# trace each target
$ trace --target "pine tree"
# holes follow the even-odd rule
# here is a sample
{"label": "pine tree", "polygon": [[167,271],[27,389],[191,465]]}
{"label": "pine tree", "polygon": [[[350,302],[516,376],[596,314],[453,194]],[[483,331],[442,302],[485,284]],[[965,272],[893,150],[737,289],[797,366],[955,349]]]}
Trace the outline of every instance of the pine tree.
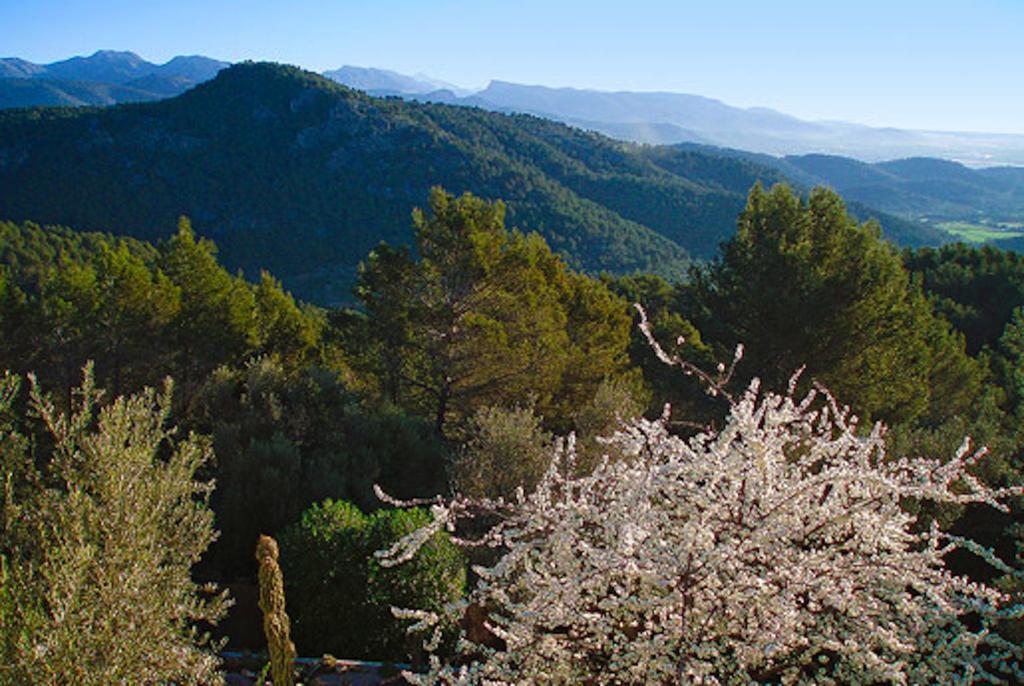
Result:
{"label": "pine tree", "polygon": [[[696,271],[689,290],[689,305],[697,327],[711,341],[728,350],[741,342],[750,352],[741,368],[758,373],[769,388],[782,389],[798,366],[807,365],[805,377],[819,380],[864,415],[898,423],[926,416],[942,417],[967,403],[980,384],[980,373],[963,352],[963,340],[949,333],[947,325],[937,321],[918,285],[912,282],[895,250],[881,239],[878,223],[859,224],[847,214],[843,201],[832,190],[815,189],[805,201],[781,184],[767,191],[758,185],[752,190],[734,238],[723,244],[721,257],[705,269]],[[931,386],[941,368],[946,378],[958,380],[947,395],[933,394]]]}
{"label": "pine tree", "polygon": [[365,318],[351,348],[363,347],[363,367],[374,373],[384,396],[432,418],[439,433],[466,420],[479,408],[489,405],[513,405],[531,398],[550,423],[572,425],[568,408],[579,399],[588,399],[603,378],[624,373],[630,324],[625,303],[609,293],[602,284],[571,272],[539,237],[504,229],[504,206],[466,194],[458,198],[434,188],[429,201],[429,212],[414,212],[416,260],[408,250],[380,246],[361,268],[356,294],[365,306]]}
{"label": "pine tree", "polygon": [[180,290],[181,305],[169,328],[173,348],[177,353],[175,372],[181,394],[187,399],[206,375],[221,364],[239,361],[257,345],[255,298],[250,287],[241,278],[234,278],[217,263],[215,245],[210,241],[196,238],[188,218],[179,219],[178,232],[164,246],[160,265],[174,286]]}

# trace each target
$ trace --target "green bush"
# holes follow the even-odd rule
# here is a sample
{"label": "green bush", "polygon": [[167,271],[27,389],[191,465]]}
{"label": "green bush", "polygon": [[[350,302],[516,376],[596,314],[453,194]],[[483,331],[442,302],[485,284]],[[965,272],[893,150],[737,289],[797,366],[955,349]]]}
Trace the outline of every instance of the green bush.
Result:
{"label": "green bush", "polygon": [[277,535],[312,504],[328,498],[344,498],[367,510],[380,503],[372,491],[374,482],[400,498],[429,497],[442,492],[447,451],[428,422],[397,413],[374,414],[362,408],[357,399],[333,374],[313,367],[290,372],[276,356],[251,359],[243,369],[218,368],[196,395],[191,411],[192,429],[212,435],[216,464],[213,474],[219,487],[212,502],[223,537],[213,546],[208,569],[222,578],[250,577],[256,572],[251,550],[259,534]]}
{"label": "green bush", "polygon": [[466,562],[463,553],[443,534],[436,534],[414,561],[397,568],[383,569],[373,557],[374,551],[391,546],[401,537],[427,524],[431,517],[423,510],[380,510],[368,517],[349,502],[328,500],[308,508],[298,522],[280,536],[281,564],[285,579],[287,600],[296,644],[303,654],[328,653],[349,658],[407,661],[418,653],[418,641],[406,635],[405,624],[393,618],[391,606],[439,609],[463,595],[466,581]]}
{"label": "green bush", "polygon": [[329,653],[346,657],[354,656],[353,647],[362,645],[366,636],[365,628],[359,618],[365,614],[367,563],[364,540],[368,518],[355,506],[345,501],[326,500],[307,509],[296,524],[288,528],[278,539],[282,553],[280,562],[285,579],[287,604],[293,627],[293,636],[299,651],[311,655]]}
{"label": "green bush", "polygon": [[[367,592],[368,608],[375,631],[371,638],[370,648],[373,654],[395,659],[405,655],[413,656],[422,651],[422,636],[410,636],[407,631],[408,622],[396,620],[391,612],[391,607],[422,609],[439,612],[449,603],[462,597],[465,591],[467,562],[463,551],[451,542],[446,534],[438,533],[422,548],[416,558],[399,567],[383,567],[373,557],[368,564]],[[370,518],[367,530],[368,554],[391,547],[401,538],[422,528],[433,520],[423,509],[388,509],[375,512]]]}

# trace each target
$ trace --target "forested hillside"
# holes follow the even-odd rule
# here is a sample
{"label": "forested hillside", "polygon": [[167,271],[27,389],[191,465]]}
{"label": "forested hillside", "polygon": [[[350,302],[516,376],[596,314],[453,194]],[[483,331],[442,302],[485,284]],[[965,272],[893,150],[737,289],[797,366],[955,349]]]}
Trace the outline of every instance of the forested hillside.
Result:
{"label": "forested hillside", "polygon": [[[408,661],[420,651],[386,608],[393,603],[439,610],[467,593],[467,564],[491,558],[462,554],[439,532],[410,566],[388,569],[372,554],[431,521],[426,512],[394,510],[374,492],[374,484],[397,498],[426,498],[447,493],[512,502],[553,478],[548,467],[559,436],[575,432],[574,457],[562,465],[580,478],[635,466],[628,449],[602,440],[630,417],[664,415],[666,423],[641,441],[668,441],[667,429],[682,438],[725,426],[755,376],[764,392],[805,392],[822,382],[861,419],[886,421],[885,448],[889,456],[950,458],[968,434],[991,450],[971,471],[980,489],[1021,483],[1020,420],[1024,407],[1024,263],[1014,254],[962,246],[899,251],[880,238],[878,225],[854,220],[837,194],[821,188],[801,198],[782,185],[750,191],[735,234],[714,258],[675,283],[653,274],[592,277],[570,270],[539,235],[507,230],[505,205],[434,188],[408,223],[414,246],[380,245],[361,257],[354,296],[360,308],[325,310],[296,301],[269,272],[253,284],[219,265],[216,246],[181,218],[173,235],[156,243],[29,223],[0,222],[0,367],[21,375],[33,370],[49,397],[25,398],[14,375],[4,376],[0,396],[7,439],[0,454],[10,488],[2,493],[4,559],[59,576],[70,543],[53,535],[94,510],[53,510],[66,479],[92,479],[91,471],[60,456],[72,439],[55,419],[42,427],[22,410],[85,417],[84,398],[97,405],[101,446],[167,440],[155,424],[169,420],[181,429],[196,478],[216,480],[205,519],[195,525],[200,549],[220,534],[194,571],[200,577],[243,586],[254,577],[253,543],[261,532],[278,536],[295,636],[303,652]],[[118,606],[95,601],[93,576],[142,573],[134,535],[154,525],[133,519],[130,537],[84,534],[79,548],[96,553],[82,562],[66,602],[81,624],[98,623]],[[952,494],[944,506],[905,504],[915,516],[976,540],[1013,563],[1019,537],[1017,502],[1006,514]],[[32,581],[18,570],[9,589],[24,601],[11,621],[78,654],[82,632],[62,633],[61,624],[31,611],[52,580]],[[948,557],[952,572],[1018,590],[1000,562],[966,553]],[[136,490],[107,502],[89,488],[125,488],[116,447],[101,453],[104,480],[83,487],[96,511],[140,496]],[[0,634],[0,651],[22,670],[60,669],[63,658],[42,663]],[[838,480],[872,479],[875,467],[839,462]],[[174,377],[173,395],[124,398],[167,377]],[[53,528],[36,528],[15,506],[62,518]],[[108,652],[120,637],[99,630],[87,636],[89,648]],[[630,303],[643,304],[649,333],[664,349],[655,353]],[[829,487],[797,508],[800,518],[827,500]],[[125,412],[147,431],[123,438]],[[41,473],[32,472],[22,454],[33,441]],[[172,606],[142,599],[157,617]],[[260,647],[242,632],[235,647]],[[658,360],[659,355],[690,370],[689,376]],[[161,465],[136,451],[134,464]],[[825,478],[809,462],[810,480]],[[1002,623],[1012,637],[1020,623]],[[786,538],[782,548],[805,552]],[[739,465],[755,468],[744,452]]]}
{"label": "forested hillside", "polygon": [[[198,231],[217,240],[225,264],[253,278],[266,267],[300,296],[319,303],[347,302],[358,261],[379,241],[410,242],[408,214],[434,184],[506,201],[508,224],[536,230],[574,266],[592,272],[651,271],[674,279],[682,276],[691,257],[709,257],[732,232],[747,189],[758,179],[768,183],[783,179],[778,172],[761,165],[709,155],[636,147],[531,116],[510,116],[473,109],[372,98],[307,72],[279,65],[247,63],[225,69],[215,78],[172,100],[94,110],[47,109],[0,113],[0,207],[6,217],[63,224],[78,229],[103,229],[147,239],[169,236],[179,215],[189,215]],[[934,236],[903,231],[900,240],[913,245],[932,242]]]}
{"label": "forested hillside", "polygon": [[698,145],[671,146],[680,150],[726,155],[774,168],[792,182],[804,188],[826,185],[838,191],[852,204],[862,204],[900,217],[905,225],[916,226],[919,232],[937,231],[921,221],[936,225],[948,220],[1018,225],[1024,221],[1024,169],[1012,166],[971,168],[949,160],[919,157],[871,163],[834,155],[814,154],[779,157]]}
{"label": "forested hillside", "polygon": [[[492,80],[486,88],[460,97],[450,89],[408,89],[377,79],[381,87],[408,98],[479,107],[495,111],[527,113],[571,124],[620,139],[655,145],[700,144],[721,146],[775,156],[821,154],[871,162],[910,157],[924,157],[961,160],[974,167],[1021,164],[1024,136],[1012,133],[919,130],[871,126],[845,121],[804,120],[768,107],[738,107],[703,95],[673,92],[619,90],[614,91],[533,85]],[[342,75],[340,81],[361,87],[360,82]]]}
{"label": "forested hillside", "polygon": [[691,2],[327,2],[323,0],[149,3],[0,0],[0,686],[1024,686],[1024,96],[1006,76],[1024,72],[1024,2]]}

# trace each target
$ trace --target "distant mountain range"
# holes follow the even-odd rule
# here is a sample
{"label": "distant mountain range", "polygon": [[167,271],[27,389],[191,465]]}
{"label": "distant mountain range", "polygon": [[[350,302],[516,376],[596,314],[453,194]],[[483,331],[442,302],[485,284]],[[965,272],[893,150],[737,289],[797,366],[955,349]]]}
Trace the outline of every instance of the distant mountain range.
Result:
{"label": "distant mountain range", "polygon": [[[873,127],[841,122],[807,121],[766,108],[738,108],[710,98],[687,94],[652,92],[612,92],[526,85],[494,80],[485,89],[474,91],[422,75],[410,76],[389,70],[344,65],[323,75],[342,84],[378,96],[388,96],[541,116],[598,132],[617,139],[650,144],[694,143],[744,150],[776,156],[814,154],[844,156],[870,162],[922,156],[943,158],[974,167],[1024,164],[1024,135],[1013,134],[923,131]],[[162,65],[153,64],[130,52],[103,51],[41,66],[18,58],[0,59],[0,108],[42,105],[108,105],[123,102],[154,100],[176,95],[218,73],[227,63],[200,56],[177,57]]]}
{"label": "distant mountain range", "polygon": [[829,186],[838,191],[845,199],[908,219],[940,222],[946,220],[1024,223],[1024,167],[993,167],[974,169],[952,161],[934,158],[908,158],[883,162],[867,163],[846,157],[816,154],[779,157],[740,150],[694,144],[678,144],[673,148],[741,159],[775,169],[797,187]]}
{"label": "distant mountain range", "polygon": [[390,70],[346,65],[338,69],[322,72],[325,77],[352,88],[364,91],[372,95],[381,96],[398,95],[396,96],[431,95],[433,99],[455,98],[468,96],[475,92],[424,75],[408,76]]}
{"label": "distant mountain range", "polygon": [[[779,170],[748,159],[680,148],[636,146],[537,117],[495,113],[473,108],[369,97],[311,73],[280,65],[244,63],[233,66],[178,97],[156,102],[91,109],[8,110],[0,113],[0,216],[124,233],[155,240],[172,232],[178,214],[190,215],[198,231],[217,240],[225,263],[254,277],[260,268],[270,269],[301,297],[324,304],[347,301],[356,266],[379,241],[406,242],[410,239],[410,210],[425,203],[430,186],[439,184],[456,193],[466,192],[507,201],[509,225],[540,232],[573,266],[593,272],[651,271],[679,278],[692,257],[710,257],[732,232],[750,186],[758,181],[770,184],[787,179]],[[941,242],[947,234],[856,205],[852,209],[862,217],[878,216],[890,238],[911,245]]]}
{"label": "distant mountain range", "polygon": [[1024,165],[1024,135],[1012,134],[923,131],[873,127],[841,122],[810,122],[763,107],[739,108],[699,95],[657,92],[613,92],[525,85],[493,80],[485,89],[474,92],[460,92],[450,85],[380,70],[348,67],[324,74],[344,84],[379,95],[389,95],[510,112],[533,114],[603,133],[614,138],[649,144],[697,143],[752,151],[776,156],[815,153],[846,156],[869,162],[925,156],[949,159],[970,166]]}
{"label": "distant mountain range", "polygon": [[37,64],[17,58],[0,58],[0,108],[26,107],[43,105],[54,106],[110,105],[115,103],[157,100],[177,95],[199,83],[210,79],[229,63],[201,56],[177,56],[163,64],[150,63],[132,52],[101,50],[88,57],[76,57],[48,64]]}
{"label": "distant mountain range", "polygon": [[[938,157],[961,162],[969,166],[1024,165],[1024,135],[921,131],[871,127],[841,122],[809,122],[766,108],[738,108],[701,96],[671,93],[607,92],[523,85],[494,81],[485,89],[464,98],[452,98],[442,91],[436,99],[453,104],[462,104],[504,111],[528,113],[551,118],[621,139],[651,144],[694,142],[776,155],[819,153],[847,156],[866,161],[878,161],[921,156]],[[435,99],[429,94],[420,97]]]}

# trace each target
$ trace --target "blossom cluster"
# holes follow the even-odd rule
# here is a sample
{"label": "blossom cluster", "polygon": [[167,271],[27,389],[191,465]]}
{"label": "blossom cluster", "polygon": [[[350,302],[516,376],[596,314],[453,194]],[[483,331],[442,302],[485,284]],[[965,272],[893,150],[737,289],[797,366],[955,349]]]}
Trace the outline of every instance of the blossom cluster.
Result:
{"label": "blossom cluster", "polygon": [[965,547],[985,556],[986,551],[917,521],[907,502],[984,503],[1002,510],[1011,491],[992,490],[972,476],[968,467],[985,453],[965,443],[952,459],[896,458],[887,454],[883,426],[861,430],[856,418],[821,391],[804,396],[760,392],[756,381],[733,404],[724,426],[685,440],[668,432],[665,421],[633,420],[608,440],[611,453],[626,458],[601,462],[591,474],[580,476],[573,468],[573,439],[563,442],[538,488],[511,501],[457,498],[433,503],[433,523],[379,554],[388,565],[403,561],[436,530],[465,531],[465,521],[485,514],[494,524],[484,535],[463,543],[496,548],[495,564],[475,567],[478,582],[468,598],[448,607],[449,618],[412,610],[399,613],[422,629],[467,616],[467,608],[483,608],[486,633],[463,631],[453,660],[432,659],[430,671],[407,676],[417,684],[510,684],[955,683],[994,681],[1016,673],[1017,650],[990,629],[996,618],[1016,612],[997,589],[951,573],[944,560],[954,548]]}

